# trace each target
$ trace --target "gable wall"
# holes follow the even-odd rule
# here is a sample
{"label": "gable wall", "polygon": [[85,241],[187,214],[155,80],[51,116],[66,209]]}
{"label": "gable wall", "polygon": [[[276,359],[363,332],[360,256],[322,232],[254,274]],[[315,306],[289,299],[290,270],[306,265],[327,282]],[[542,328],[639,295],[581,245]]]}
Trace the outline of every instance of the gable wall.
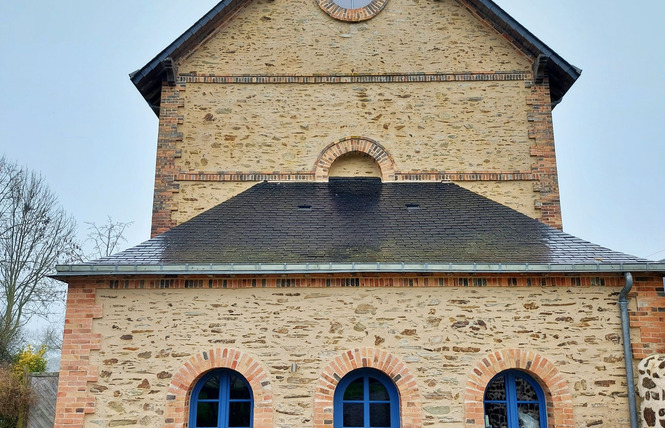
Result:
{"label": "gable wall", "polygon": [[[316,161],[327,146],[346,137],[363,137],[378,142],[393,159],[396,173],[394,180],[451,180],[549,224],[561,227],[547,84],[533,85],[529,61],[500,35],[453,0],[432,2],[393,0],[373,19],[360,23],[341,22],[329,17],[314,2],[253,1],[191,54],[178,60],[178,84],[163,89],[153,228],[154,236],[262,180],[315,180]],[[554,206],[553,215],[542,206]]]}

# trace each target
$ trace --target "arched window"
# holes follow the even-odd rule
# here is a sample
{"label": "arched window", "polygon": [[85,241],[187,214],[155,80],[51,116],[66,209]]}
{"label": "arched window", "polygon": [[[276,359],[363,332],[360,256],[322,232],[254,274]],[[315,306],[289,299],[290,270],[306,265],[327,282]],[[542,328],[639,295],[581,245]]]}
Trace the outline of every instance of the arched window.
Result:
{"label": "arched window", "polygon": [[547,428],[546,408],[543,391],[536,381],[525,373],[517,370],[507,370],[496,375],[489,383],[485,391],[484,399],[485,425],[488,428]]}
{"label": "arched window", "polygon": [[191,398],[189,427],[194,428],[210,427],[221,428],[252,428],[253,415],[253,396],[250,386],[244,377],[237,372],[229,369],[216,369],[203,376],[194,387]]}
{"label": "arched window", "polygon": [[334,428],[341,428],[358,427],[365,428],[399,428],[399,398],[397,390],[393,382],[383,373],[374,369],[365,368],[355,370],[349,373],[339,382],[334,395]]}

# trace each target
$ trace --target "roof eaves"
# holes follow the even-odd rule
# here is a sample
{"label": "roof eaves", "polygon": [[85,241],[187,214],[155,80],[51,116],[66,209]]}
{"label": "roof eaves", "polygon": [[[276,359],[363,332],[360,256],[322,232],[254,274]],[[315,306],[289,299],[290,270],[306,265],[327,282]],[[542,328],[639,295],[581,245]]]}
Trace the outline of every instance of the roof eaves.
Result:
{"label": "roof eaves", "polygon": [[475,7],[480,16],[497,27],[497,29],[511,37],[517,45],[522,47],[525,51],[535,59],[539,55],[544,55],[550,58],[552,65],[550,66],[555,78],[554,86],[560,86],[551,88],[553,105],[558,103],[568,90],[579,77],[581,74],[582,70],[569,63],[501,8],[493,0],[464,0],[469,4]]}
{"label": "roof eaves", "polygon": [[81,276],[154,275],[224,275],[295,274],[371,273],[483,273],[487,274],[514,273],[609,273],[642,272],[665,273],[665,263],[656,262],[604,263],[541,264],[495,263],[350,263],[268,263],[246,264],[191,264],[169,265],[60,265],[56,267],[57,273],[51,277],[58,279]]}
{"label": "roof eaves", "polygon": [[[143,67],[140,69],[130,73],[129,77],[134,84],[154,110],[158,114],[154,107],[158,106],[159,100],[151,100],[152,87],[161,82],[160,64],[169,57],[174,57],[188,49],[190,44],[194,44],[202,38],[199,33],[209,24],[217,18],[228,6],[240,3],[240,0],[223,0],[214,7],[173,42],[163,50]],[[204,32],[206,36],[212,29]]]}

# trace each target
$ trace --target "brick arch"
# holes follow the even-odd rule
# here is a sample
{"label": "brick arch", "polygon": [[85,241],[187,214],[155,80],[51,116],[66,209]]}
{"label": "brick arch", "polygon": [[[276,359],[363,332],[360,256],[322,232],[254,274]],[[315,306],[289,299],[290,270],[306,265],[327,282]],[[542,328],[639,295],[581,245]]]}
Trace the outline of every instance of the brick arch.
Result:
{"label": "brick arch", "polygon": [[400,397],[400,415],[402,428],[422,428],[422,406],[419,392],[415,378],[404,362],[397,357],[384,350],[373,348],[358,348],[346,351],[338,355],[324,367],[315,387],[314,404],[314,428],[329,428],[333,426],[333,401],[335,389],[342,378],[348,373],[359,368],[373,368],[379,370],[388,376],[395,383]]}
{"label": "brick arch", "polygon": [[317,160],[314,167],[315,180],[320,181],[327,181],[330,168],[333,162],[339,157],[347,153],[356,152],[365,153],[374,159],[380,168],[383,181],[394,181],[395,177],[395,163],[392,157],[384,147],[377,142],[365,137],[349,137],[340,140],[329,145],[322,151]]}
{"label": "brick arch", "polygon": [[516,349],[505,349],[490,354],[481,359],[471,372],[466,384],[465,399],[465,412],[466,428],[484,428],[484,409],[483,402],[485,389],[494,376],[506,370],[515,369],[526,372],[541,385],[546,399],[548,422],[548,428],[574,428],[572,396],[567,383],[556,367],[544,357],[535,352]]}
{"label": "brick arch", "polygon": [[239,350],[228,348],[217,348],[191,356],[173,376],[168,390],[166,410],[165,427],[170,428],[181,428],[187,426],[189,414],[189,395],[198,380],[208,371],[218,368],[226,368],[234,370],[243,375],[251,386],[254,398],[254,428],[273,428],[273,400],[270,381],[267,372],[253,356]]}

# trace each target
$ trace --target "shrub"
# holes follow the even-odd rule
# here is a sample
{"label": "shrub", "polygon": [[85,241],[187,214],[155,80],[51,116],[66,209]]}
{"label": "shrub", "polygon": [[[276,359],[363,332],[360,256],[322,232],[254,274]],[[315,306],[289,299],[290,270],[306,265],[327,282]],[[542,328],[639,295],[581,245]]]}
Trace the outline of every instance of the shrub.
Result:
{"label": "shrub", "polygon": [[12,369],[16,375],[22,378],[26,372],[29,373],[38,373],[46,371],[47,362],[44,356],[47,350],[45,345],[42,345],[39,350],[33,352],[31,345],[27,345],[24,349],[19,352],[15,357],[12,365]]}
{"label": "shrub", "polygon": [[12,367],[3,364],[0,368],[0,428],[13,428],[17,427],[22,412],[29,407],[33,399],[30,389],[24,381],[15,372]]}

